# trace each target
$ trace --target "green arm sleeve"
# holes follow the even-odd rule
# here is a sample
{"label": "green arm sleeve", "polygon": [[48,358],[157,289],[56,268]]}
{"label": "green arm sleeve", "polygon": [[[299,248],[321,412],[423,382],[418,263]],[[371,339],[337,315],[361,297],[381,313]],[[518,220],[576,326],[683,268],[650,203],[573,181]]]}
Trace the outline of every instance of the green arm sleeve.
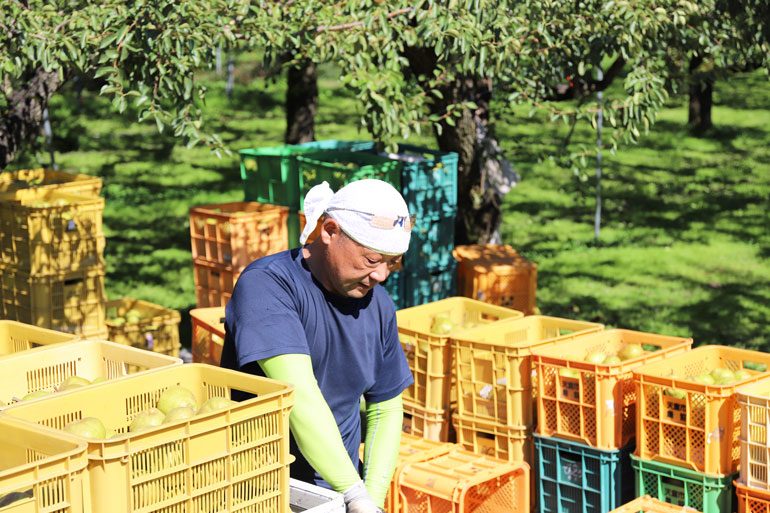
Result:
{"label": "green arm sleeve", "polygon": [[383,507],[397,461],[399,450],[403,420],[403,409],[402,396],[401,395],[383,402],[367,404],[366,411],[367,422],[364,461],[364,479],[366,487],[372,499],[379,507]]}
{"label": "green arm sleeve", "polygon": [[334,417],[317,384],[313,371],[310,356],[302,354],[285,354],[261,360],[258,363],[268,377],[293,384],[295,391],[295,403],[290,415],[290,427],[301,453],[326,482],[330,484],[335,491],[344,492],[362,479],[351,461],[343,442]]}

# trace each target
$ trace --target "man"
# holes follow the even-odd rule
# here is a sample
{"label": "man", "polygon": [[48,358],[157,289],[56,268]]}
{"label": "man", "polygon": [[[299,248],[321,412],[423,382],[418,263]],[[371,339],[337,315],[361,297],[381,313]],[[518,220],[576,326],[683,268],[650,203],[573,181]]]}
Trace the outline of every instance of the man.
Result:
{"label": "man", "polygon": [[[221,366],[289,382],[295,387],[295,405],[290,416],[291,450],[296,459],[291,466],[292,477],[343,492],[348,513],[380,513],[397,459],[403,415],[401,394],[413,381],[398,338],[394,302],[378,284],[385,280],[407,250],[410,238],[411,221],[406,204],[398,191],[384,181],[367,179],[350,183],[333,194],[326,182],[309,190],[304,202],[307,223],[300,239],[301,247],[256,260],[242,272],[226,309],[226,333]],[[360,397],[366,402],[366,429],[364,462],[361,470],[358,450],[361,437]],[[314,241],[304,245],[316,225],[320,229]]]}

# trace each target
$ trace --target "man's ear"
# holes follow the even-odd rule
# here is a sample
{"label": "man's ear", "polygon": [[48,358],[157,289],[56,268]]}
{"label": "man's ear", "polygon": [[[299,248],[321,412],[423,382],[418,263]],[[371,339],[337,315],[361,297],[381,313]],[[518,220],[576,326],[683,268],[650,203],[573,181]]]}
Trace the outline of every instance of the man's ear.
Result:
{"label": "man's ear", "polygon": [[320,233],[320,237],[323,243],[328,245],[334,237],[341,235],[341,229],[339,225],[333,218],[329,217],[325,217],[322,221]]}

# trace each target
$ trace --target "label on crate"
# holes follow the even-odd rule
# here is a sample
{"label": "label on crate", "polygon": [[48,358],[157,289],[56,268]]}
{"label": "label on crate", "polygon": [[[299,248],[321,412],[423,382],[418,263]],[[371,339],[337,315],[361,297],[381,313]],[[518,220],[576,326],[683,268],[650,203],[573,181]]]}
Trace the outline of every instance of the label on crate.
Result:
{"label": "label on crate", "polygon": [[484,399],[487,400],[489,399],[492,393],[493,389],[492,385],[486,384],[479,392],[479,396]]}
{"label": "label on crate", "polygon": [[147,348],[151,350],[153,350],[154,346],[154,338],[152,334],[152,333],[147,332],[149,333],[145,333],[145,339],[147,343]]}
{"label": "label on crate", "polygon": [[725,430],[721,427],[718,427],[713,431],[708,434],[706,441],[706,443],[711,443],[712,439],[716,442],[721,441],[724,435]]}
{"label": "label on crate", "polygon": [[609,399],[605,400],[605,407],[608,414],[614,416],[615,414],[615,401],[612,399]]}

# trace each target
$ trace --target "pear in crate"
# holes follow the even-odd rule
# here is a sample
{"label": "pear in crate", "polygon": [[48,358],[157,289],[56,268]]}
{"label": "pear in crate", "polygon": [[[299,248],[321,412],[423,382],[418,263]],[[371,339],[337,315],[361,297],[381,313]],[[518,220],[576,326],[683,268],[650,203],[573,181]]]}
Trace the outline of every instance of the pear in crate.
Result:
{"label": "pear in crate", "polygon": [[154,427],[160,426],[163,422],[165,418],[165,414],[157,408],[149,408],[151,409],[139,413],[134,419],[129,427],[129,432],[137,432]]}
{"label": "pear in crate", "polygon": [[106,430],[104,425],[100,419],[93,417],[86,417],[80,420],[72,422],[64,427],[64,431],[82,437],[92,439],[106,439]]}
{"label": "pear in crate", "polygon": [[229,399],[222,397],[212,397],[203,404],[198,412],[200,414],[202,414],[228,408],[237,403]]}
{"label": "pear in crate", "polygon": [[70,376],[61,383],[58,388],[58,391],[63,391],[72,389],[77,388],[91,384],[90,380],[77,376]]}
{"label": "pear in crate", "polygon": [[173,409],[187,406],[197,410],[198,406],[194,394],[189,390],[181,386],[171,386],[163,392],[155,406],[165,414],[167,414]]}
{"label": "pear in crate", "polygon": [[192,407],[188,406],[184,406],[176,408],[169,411],[164,420],[163,423],[168,423],[180,420],[184,420],[193,417],[196,413]]}

